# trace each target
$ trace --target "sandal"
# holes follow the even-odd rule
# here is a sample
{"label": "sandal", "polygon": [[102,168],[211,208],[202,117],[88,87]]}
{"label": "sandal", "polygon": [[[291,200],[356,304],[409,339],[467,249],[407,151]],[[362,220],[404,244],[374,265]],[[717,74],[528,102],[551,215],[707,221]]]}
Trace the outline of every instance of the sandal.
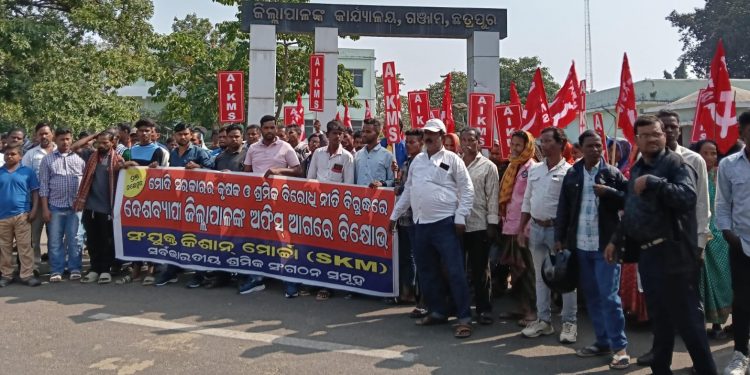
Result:
{"label": "sandal", "polygon": [[470,337],[472,334],[472,327],[468,324],[455,324],[454,326],[453,324],[454,332],[454,337],[457,338],[461,339]]}
{"label": "sandal", "polygon": [[52,283],[58,283],[62,281],[62,276],[59,274],[52,274],[54,275],[50,276],[49,282]]}
{"label": "sandal", "polygon": [[143,278],[142,285],[145,286],[149,286],[154,285],[155,281],[155,277],[152,275],[148,275]]}
{"label": "sandal", "polygon": [[424,317],[428,314],[427,310],[423,308],[416,307],[409,313],[409,317],[413,319],[420,319]]}
{"label": "sandal", "polygon": [[122,285],[130,283],[134,281],[134,280],[131,275],[126,275],[121,278],[115,281],[115,284],[118,285]]}
{"label": "sandal", "polygon": [[98,284],[107,284],[111,282],[111,275],[108,273],[105,272],[100,274],[98,280]]}
{"label": "sandal", "polygon": [[483,312],[481,313],[480,313],[477,320],[479,324],[484,325],[490,325],[494,323],[494,320],[489,312]]}
{"label": "sandal", "polygon": [[447,318],[440,318],[433,315],[427,315],[422,318],[416,321],[416,325],[423,326],[430,326],[443,324],[447,323]]}
{"label": "sandal", "polygon": [[87,273],[85,277],[84,277],[79,281],[82,283],[92,283],[97,281],[99,277],[99,275],[97,272],[91,271]]}
{"label": "sandal", "polygon": [[325,289],[322,289],[317,292],[316,299],[318,301],[326,301],[331,297],[331,293],[329,290]]}
{"label": "sandal", "polygon": [[612,359],[612,360],[609,365],[610,369],[617,369],[619,370],[623,369],[627,369],[630,365],[630,356],[626,354],[624,355],[619,355],[615,354]]}

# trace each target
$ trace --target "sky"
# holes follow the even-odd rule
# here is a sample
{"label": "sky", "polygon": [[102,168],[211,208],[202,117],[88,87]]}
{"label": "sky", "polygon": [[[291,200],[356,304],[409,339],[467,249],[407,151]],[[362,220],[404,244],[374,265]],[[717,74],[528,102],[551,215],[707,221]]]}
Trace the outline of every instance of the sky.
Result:
{"label": "sky", "polygon": [[[623,52],[628,54],[633,79],[662,78],[664,69],[672,72],[677,65],[682,47],[679,32],[664,18],[673,10],[683,13],[705,5],[705,0],[590,0],[594,89],[601,90],[618,86]],[[585,61],[584,0],[460,0],[462,6],[480,8],[504,8],[508,10],[508,37],[500,42],[500,57],[515,58],[526,56],[538,56],[560,85],[564,81],[570,67],[571,61],[575,61],[579,78],[584,79]],[[343,48],[366,48],[375,50],[377,70],[386,61],[395,61],[397,70],[405,80],[405,90],[418,90],[440,80],[440,76],[452,70],[466,71],[466,41],[450,39],[395,38],[362,37],[357,41],[340,39],[339,46]],[[154,0],[154,10],[152,23],[156,32],[169,33],[173,19],[194,13],[215,23],[236,18],[237,8],[225,6],[208,0]],[[456,0],[417,0],[407,3],[396,0],[312,0],[321,3],[375,5],[418,5],[442,7],[456,6]]]}

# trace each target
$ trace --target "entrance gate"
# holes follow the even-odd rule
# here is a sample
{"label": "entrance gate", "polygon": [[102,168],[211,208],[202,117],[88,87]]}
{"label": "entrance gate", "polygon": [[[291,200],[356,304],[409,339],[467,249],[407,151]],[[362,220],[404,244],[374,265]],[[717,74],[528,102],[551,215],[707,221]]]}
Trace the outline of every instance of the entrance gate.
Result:
{"label": "entrance gate", "polygon": [[[261,116],[275,112],[276,60],[276,33],[314,33],[315,53],[325,55],[323,92],[324,98],[324,112],[317,112],[317,117],[324,123],[334,118],[337,110],[338,36],[359,36],[467,39],[467,57],[468,93],[474,92],[491,93],[499,100],[499,41],[507,37],[507,10],[503,9],[342,5],[308,3],[279,3],[249,1],[242,3],[241,14],[242,30],[250,33],[250,57],[248,103],[248,121],[257,121]],[[440,51],[430,58],[439,59],[441,54],[448,54],[452,51]],[[431,61],[425,58],[425,65]]]}

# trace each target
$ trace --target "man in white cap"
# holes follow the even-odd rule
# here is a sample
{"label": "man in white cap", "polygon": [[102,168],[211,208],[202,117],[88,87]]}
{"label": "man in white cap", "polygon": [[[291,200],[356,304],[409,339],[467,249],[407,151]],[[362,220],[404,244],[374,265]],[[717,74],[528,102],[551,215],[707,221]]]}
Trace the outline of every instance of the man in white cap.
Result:
{"label": "man in white cap", "polygon": [[411,207],[413,214],[415,237],[413,250],[419,281],[429,313],[416,324],[421,325],[433,325],[446,323],[449,315],[441,278],[443,266],[447,271],[448,284],[455,305],[458,322],[454,326],[454,336],[458,338],[470,337],[472,333],[469,289],[464,269],[464,262],[460,239],[466,228],[466,219],[469,215],[473,204],[474,188],[468,171],[460,156],[444,149],[442,139],[446,132],[445,124],[440,119],[431,119],[423,126],[425,150],[417,155],[410,165],[408,178],[402,194],[391,216],[391,227],[395,231],[397,219]]}

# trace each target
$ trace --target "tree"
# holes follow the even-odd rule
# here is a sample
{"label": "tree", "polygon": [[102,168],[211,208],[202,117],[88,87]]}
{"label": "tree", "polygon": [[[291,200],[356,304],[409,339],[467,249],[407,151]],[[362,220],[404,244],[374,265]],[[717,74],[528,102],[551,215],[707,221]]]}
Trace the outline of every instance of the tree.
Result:
{"label": "tree", "polygon": [[664,70],[663,73],[664,79],[670,79],[668,80],[674,79],[673,75],[666,70]]}
{"label": "tree", "polygon": [[542,66],[542,62],[537,56],[532,57],[521,57],[518,59],[504,58],[500,58],[500,102],[510,102],[509,93],[511,81],[515,82],[521,101],[525,102],[526,96],[530,88],[536,69],[541,68],[543,82],[548,100],[552,100],[560,88],[559,84],[555,82],[548,68]]}
{"label": "tree", "polygon": [[117,96],[116,90],[137,80],[150,60],[148,46],[153,34],[149,20],[154,12],[151,0],[133,0],[125,2],[120,0],[0,0],[0,126],[23,126],[28,128],[38,121],[49,121],[55,126],[71,127],[75,132],[86,129],[100,129],[120,121],[135,119],[139,113],[137,100]]}
{"label": "tree", "polygon": [[[467,85],[467,73],[459,71],[451,71],[451,85],[450,89],[453,105],[453,116],[456,126],[457,131],[461,130],[465,126],[467,117],[467,104],[468,100]],[[442,108],[445,85],[443,76],[440,81],[431,84],[426,88],[429,94],[430,104],[430,108]]]}
{"label": "tree", "polygon": [[688,78],[687,67],[684,61],[681,61],[680,63],[675,69],[673,73],[675,79],[686,79]]}
{"label": "tree", "polygon": [[685,13],[671,12],[666,18],[675,27],[679,29],[683,46],[683,53],[680,59],[701,78],[707,78],[710,66],[719,38],[723,39],[726,52],[727,64],[733,78],[750,78],[750,25],[747,21],[750,17],[750,0],[707,0],[704,9],[697,8],[692,12]]}

